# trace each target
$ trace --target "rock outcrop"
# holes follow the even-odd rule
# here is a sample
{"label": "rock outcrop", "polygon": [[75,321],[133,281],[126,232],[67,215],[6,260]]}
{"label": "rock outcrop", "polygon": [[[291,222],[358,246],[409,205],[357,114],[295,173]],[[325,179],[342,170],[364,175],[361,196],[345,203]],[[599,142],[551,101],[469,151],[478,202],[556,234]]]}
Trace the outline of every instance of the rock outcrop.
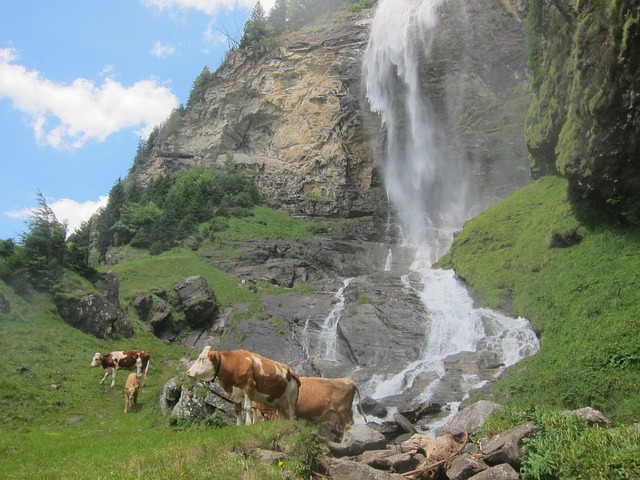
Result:
{"label": "rock outcrop", "polygon": [[109,272],[95,283],[96,292],[79,296],[57,295],[54,300],[59,313],[63,320],[82,331],[102,339],[127,338],[133,336],[133,328],[125,312],[121,307],[119,299],[119,282],[114,272]]}
{"label": "rock outcrop", "polygon": [[562,0],[539,0],[532,3],[530,22],[533,77],[535,96],[527,120],[526,138],[531,154],[532,171],[535,176],[558,172],[568,179],[573,193],[588,200],[594,205],[606,208],[634,224],[640,224],[640,92],[640,6],[632,0],[603,4]]}

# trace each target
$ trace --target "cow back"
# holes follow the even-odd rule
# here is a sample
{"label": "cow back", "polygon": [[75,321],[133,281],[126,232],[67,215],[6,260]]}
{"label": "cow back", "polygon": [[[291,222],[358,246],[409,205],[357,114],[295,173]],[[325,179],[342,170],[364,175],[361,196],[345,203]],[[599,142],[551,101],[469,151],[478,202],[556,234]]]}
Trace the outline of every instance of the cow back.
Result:
{"label": "cow back", "polygon": [[288,390],[291,382],[295,382],[299,385],[300,381],[298,375],[290,369],[288,365],[269,359],[251,351],[239,349],[219,352],[211,351],[210,356],[218,373],[219,382],[225,391],[231,393],[233,387],[252,392],[258,397],[260,403],[272,403],[283,397]]}

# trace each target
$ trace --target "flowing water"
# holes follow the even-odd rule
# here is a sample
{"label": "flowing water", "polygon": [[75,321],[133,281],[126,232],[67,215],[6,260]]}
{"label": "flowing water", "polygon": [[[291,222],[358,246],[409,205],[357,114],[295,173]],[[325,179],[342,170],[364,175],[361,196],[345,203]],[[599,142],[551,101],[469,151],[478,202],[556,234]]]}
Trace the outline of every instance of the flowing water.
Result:
{"label": "flowing water", "polygon": [[[443,3],[463,0],[380,0],[372,23],[370,40],[365,55],[363,71],[370,110],[379,115],[386,133],[384,175],[388,196],[396,212],[396,220],[403,245],[415,251],[415,260],[403,279],[406,288],[414,291],[421,299],[428,314],[427,339],[420,357],[398,374],[388,378],[379,375],[363,388],[375,398],[383,398],[413,387],[414,380],[428,372],[432,380],[416,395],[420,400],[429,401],[433,390],[445,375],[445,359],[460,352],[491,352],[506,367],[537,351],[538,341],[526,319],[512,318],[490,310],[475,308],[467,290],[456,280],[454,272],[433,269],[432,264],[450,248],[454,234],[477,209],[481,192],[476,192],[461,160],[443,151],[437,140],[442,134],[434,122],[428,97],[422,90],[419,71],[420,62],[428,61],[439,19],[438,9]],[[481,378],[463,378],[466,391],[479,385]],[[385,271],[390,271],[393,260],[390,250],[384,266]]]}

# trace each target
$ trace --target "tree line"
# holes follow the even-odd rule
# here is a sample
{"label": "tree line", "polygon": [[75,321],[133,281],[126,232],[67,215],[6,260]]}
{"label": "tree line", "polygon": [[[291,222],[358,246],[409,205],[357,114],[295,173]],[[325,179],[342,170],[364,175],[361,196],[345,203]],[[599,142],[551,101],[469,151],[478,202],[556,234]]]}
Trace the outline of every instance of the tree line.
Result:
{"label": "tree line", "polygon": [[154,255],[179,245],[182,241],[191,236],[200,240],[211,239],[216,233],[226,229],[229,217],[244,217],[252,214],[253,207],[261,202],[259,191],[251,179],[237,171],[232,155],[228,153],[224,168],[220,169],[197,166],[192,169],[167,173],[150,182],[145,189],[133,179],[126,180],[118,179],[110,190],[107,205],[95,214],[67,237],[68,229],[67,224],[58,220],[42,194],[38,192],[38,207],[27,222],[27,230],[21,234],[17,243],[12,240],[0,240],[0,278],[13,285],[28,284],[39,290],[55,292],[66,268],[90,278],[95,274],[94,266],[105,260],[107,252],[113,247],[130,246],[149,250]]}
{"label": "tree line", "polygon": [[275,42],[280,35],[289,31],[296,31],[313,20],[327,13],[346,8],[356,10],[369,7],[373,4],[375,0],[277,0],[271,10],[267,13],[259,0],[255,5],[249,18],[245,23],[241,39],[237,46],[241,48],[269,45]]}

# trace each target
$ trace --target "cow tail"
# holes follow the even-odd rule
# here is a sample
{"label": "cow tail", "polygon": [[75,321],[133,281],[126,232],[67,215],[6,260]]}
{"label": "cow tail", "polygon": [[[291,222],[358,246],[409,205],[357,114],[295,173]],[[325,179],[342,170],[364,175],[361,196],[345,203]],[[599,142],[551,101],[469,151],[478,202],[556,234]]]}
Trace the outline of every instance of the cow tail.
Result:
{"label": "cow tail", "polygon": [[358,399],[357,408],[359,412],[365,420],[365,424],[369,422],[366,415],[361,405],[361,396],[358,387],[354,383],[356,394],[357,392]]}

